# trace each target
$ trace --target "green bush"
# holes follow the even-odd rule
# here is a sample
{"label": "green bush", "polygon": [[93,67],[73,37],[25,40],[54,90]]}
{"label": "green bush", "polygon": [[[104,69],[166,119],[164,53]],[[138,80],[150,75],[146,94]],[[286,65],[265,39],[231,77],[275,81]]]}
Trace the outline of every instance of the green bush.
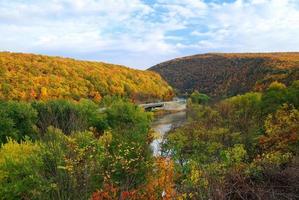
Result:
{"label": "green bush", "polygon": [[194,91],[190,96],[192,103],[203,104],[207,104],[209,102],[210,98],[208,95],[201,93],[197,92],[199,91]]}
{"label": "green bush", "polygon": [[51,126],[61,129],[64,133],[68,135],[74,132],[87,130],[92,127],[99,129],[96,131],[102,131],[107,128],[107,124],[105,120],[105,116],[99,112],[99,108],[96,104],[89,100],[82,100],[79,102],[74,102],[66,100],[52,100],[45,102],[35,102],[31,105],[38,111],[38,118],[37,125],[41,132],[45,133],[48,127]]}
{"label": "green bush", "polygon": [[0,145],[7,142],[7,138],[12,138],[17,139],[18,137],[18,132],[14,127],[14,122],[8,115],[5,111],[5,110],[0,109]]}
{"label": "green bush", "polygon": [[18,143],[12,140],[10,140],[0,148],[0,199],[43,199],[43,195],[47,192],[50,186],[43,176],[42,177],[43,163],[40,154],[41,149],[38,143],[33,143],[29,141],[25,141]]}
{"label": "green bush", "polygon": [[47,199],[88,199],[97,188],[101,186],[103,179],[102,173],[103,173],[101,162],[103,149],[101,143],[94,136],[92,132],[78,132],[67,136],[61,131],[50,126],[42,139],[41,156],[42,154],[44,175],[50,184],[53,186],[47,195]]}
{"label": "green bush", "polygon": [[111,129],[111,142],[106,152],[106,157],[104,165],[106,170],[107,170],[115,184],[119,185],[121,187],[129,188],[131,189],[145,182],[146,175],[149,168],[148,162],[149,163],[152,156],[149,143],[149,137],[148,133],[150,128],[151,114],[145,112],[137,106],[131,103],[124,101],[116,101],[106,110],[108,123]]}
{"label": "green bush", "polygon": [[14,101],[11,101],[7,102],[0,102],[0,138],[0,144],[6,142],[6,137],[10,137],[15,140],[19,141],[25,138],[25,136],[28,136],[32,138],[36,138],[36,132],[35,125],[37,118],[37,112],[32,107],[29,103],[19,102]]}

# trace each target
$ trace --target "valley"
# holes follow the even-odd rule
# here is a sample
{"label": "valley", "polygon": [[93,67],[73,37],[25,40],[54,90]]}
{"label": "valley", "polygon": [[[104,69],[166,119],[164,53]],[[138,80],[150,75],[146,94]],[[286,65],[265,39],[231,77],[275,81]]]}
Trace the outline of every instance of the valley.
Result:
{"label": "valley", "polygon": [[81,61],[65,58],[5,52],[0,55],[0,199],[75,199],[109,200],[150,199],[178,200],[217,199],[296,199],[298,195],[299,166],[298,162],[299,144],[299,112],[298,53],[258,54],[209,54],[180,58],[160,64],[146,71],[130,69],[122,66],[97,62]]}

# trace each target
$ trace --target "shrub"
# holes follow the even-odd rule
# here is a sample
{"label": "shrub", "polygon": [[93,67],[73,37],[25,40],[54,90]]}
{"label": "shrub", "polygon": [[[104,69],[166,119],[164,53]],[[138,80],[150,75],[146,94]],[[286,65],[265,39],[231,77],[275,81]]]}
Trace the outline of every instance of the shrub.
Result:
{"label": "shrub", "polygon": [[36,132],[35,125],[37,118],[37,112],[32,107],[29,103],[19,102],[14,101],[10,101],[8,102],[0,102],[0,117],[1,121],[0,124],[2,125],[0,128],[0,143],[4,143],[6,141],[6,137],[10,137],[18,141],[19,141],[25,138],[25,136],[28,136],[32,138],[36,138]]}
{"label": "shrub", "polygon": [[37,125],[41,132],[45,133],[48,127],[51,126],[61,129],[64,133],[68,135],[74,132],[87,130],[91,127],[97,128],[97,131],[102,131],[107,128],[107,124],[105,120],[105,116],[99,113],[99,108],[96,104],[89,100],[82,100],[79,102],[74,102],[66,100],[52,100],[47,102],[34,102],[33,106],[38,112],[38,118]]}
{"label": "shrub", "polygon": [[102,152],[104,151],[102,145],[99,140],[94,137],[93,133],[89,132],[78,132],[67,136],[58,129],[50,127],[42,138],[42,142],[41,153],[43,161],[43,173],[45,177],[51,184],[53,186],[47,195],[47,199],[88,199],[95,190],[102,184],[103,178],[102,174],[103,172],[101,163],[103,158]]}
{"label": "shrub", "polygon": [[210,97],[202,93],[197,92],[199,91],[194,91],[190,96],[192,103],[203,104],[207,104],[209,102],[210,98]]}
{"label": "shrub", "polygon": [[38,143],[33,143],[27,140],[20,143],[10,140],[1,147],[0,154],[0,195],[1,199],[41,199],[45,192],[47,192],[49,185],[46,180],[42,177],[41,173],[43,164],[42,159],[39,153],[41,149]]}

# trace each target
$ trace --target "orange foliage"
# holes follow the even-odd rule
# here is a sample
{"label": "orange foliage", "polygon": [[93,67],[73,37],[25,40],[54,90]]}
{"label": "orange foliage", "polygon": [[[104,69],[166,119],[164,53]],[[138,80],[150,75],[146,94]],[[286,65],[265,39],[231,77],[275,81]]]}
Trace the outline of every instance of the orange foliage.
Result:
{"label": "orange foliage", "polygon": [[276,80],[289,85],[294,80],[299,79],[299,53],[244,53],[226,54],[217,53],[213,54],[203,54],[185,57],[172,60],[153,66],[150,70],[158,72],[169,84],[181,93],[192,93],[195,89],[212,97],[223,97],[232,96],[254,90],[257,91],[261,91],[267,88],[270,83]]}
{"label": "orange foliage", "polygon": [[153,200],[158,199],[161,195],[162,199],[167,200],[174,199],[176,195],[174,181],[174,166],[173,161],[168,158],[157,158],[155,165],[156,170],[157,168],[156,174],[149,177],[149,181],[147,185],[145,186],[145,190],[146,192],[143,197],[145,199]]}
{"label": "orange foliage", "polygon": [[168,200],[177,199],[178,195],[175,190],[174,179],[174,166],[173,161],[168,158],[156,158],[153,169],[151,174],[148,175],[148,182],[145,184],[134,190],[128,191],[122,191],[121,188],[117,187],[112,184],[105,184],[102,189],[95,192],[92,196],[92,200],[114,200],[118,199],[125,200],[141,200],[139,199],[148,200],[158,200],[156,199]]}
{"label": "orange foliage", "polygon": [[0,52],[0,99],[9,100],[29,100],[40,99],[44,100],[56,98],[62,98],[78,100],[81,98],[88,98],[98,102],[104,95],[116,95],[125,96],[137,101],[150,101],[155,100],[168,99],[173,96],[173,92],[171,88],[158,74],[150,71],[144,71],[131,69],[123,66],[97,62],[79,61],[74,59],[17,53]]}

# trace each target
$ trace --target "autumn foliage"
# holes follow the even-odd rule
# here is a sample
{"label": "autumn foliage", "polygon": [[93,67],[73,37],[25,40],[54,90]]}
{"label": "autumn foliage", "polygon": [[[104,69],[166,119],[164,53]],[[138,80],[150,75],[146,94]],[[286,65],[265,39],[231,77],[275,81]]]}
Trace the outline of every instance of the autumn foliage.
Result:
{"label": "autumn foliage", "polygon": [[137,200],[141,199],[150,200],[155,200],[159,199],[164,200],[170,200],[179,198],[180,195],[176,193],[174,181],[174,165],[172,160],[168,158],[157,157],[155,160],[147,178],[147,183],[129,191],[124,190],[111,184],[104,184],[104,187],[96,192],[92,196],[92,200],[113,200],[117,199],[128,200]]}
{"label": "autumn foliage", "polygon": [[78,100],[82,98],[87,98],[99,102],[103,96],[110,95],[116,95],[128,97],[137,101],[146,101],[171,98],[173,94],[172,90],[164,80],[156,73],[147,71],[135,70],[122,66],[97,62],[80,61],[72,59],[29,54],[1,52],[0,55],[0,99],[11,100],[24,100],[28,101],[37,100],[45,100],[61,98]]}
{"label": "autumn foliage", "polygon": [[187,110],[188,121],[182,126],[167,134],[163,147],[164,155],[172,158],[175,165],[175,180],[177,192],[185,199],[224,199],[242,199],[246,200],[257,199],[298,199],[299,189],[299,100],[299,93],[298,80],[289,85],[277,82],[273,82],[264,92],[251,92],[235,96],[216,102],[198,101],[200,96],[198,92],[194,92],[188,101]]}
{"label": "autumn foliage", "polygon": [[228,97],[251,91],[262,91],[266,89],[271,82],[278,81],[289,85],[294,80],[299,79],[299,53],[228,53],[224,54],[218,53],[210,54],[204,54],[185,57],[172,60],[154,66],[149,70],[157,72],[175,89],[181,94],[189,93],[190,95],[195,89],[214,98]]}

